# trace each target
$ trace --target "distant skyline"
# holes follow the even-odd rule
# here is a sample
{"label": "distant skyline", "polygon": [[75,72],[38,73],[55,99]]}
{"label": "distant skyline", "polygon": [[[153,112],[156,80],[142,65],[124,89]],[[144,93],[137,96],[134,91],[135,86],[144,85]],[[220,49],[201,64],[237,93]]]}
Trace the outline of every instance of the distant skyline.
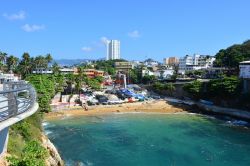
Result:
{"label": "distant skyline", "polygon": [[19,57],[25,52],[29,52],[31,56],[35,56],[50,53],[56,59],[98,59],[106,57],[106,51],[105,42],[112,39],[121,41],[121,58],[132,60],[142,60],[150,58],[163,62],[163,58],[175,56],[181,57],[187,54],[193,55],[194,53],[203,54],[215,55],[220,49],[225,48],[233,44],[241,43],[250,38],[250,23],[249,19],[250,13],[250,0],[212,0],[207,1],[193,0],[177,0],[173,1],[167,0],[128,0],[124,1],[110,0],[103,1],[97,0],[81,0],[69,1],[63,0],[57,1],[45,0],[41,1],[23,0],[0,0],[0,50]]}

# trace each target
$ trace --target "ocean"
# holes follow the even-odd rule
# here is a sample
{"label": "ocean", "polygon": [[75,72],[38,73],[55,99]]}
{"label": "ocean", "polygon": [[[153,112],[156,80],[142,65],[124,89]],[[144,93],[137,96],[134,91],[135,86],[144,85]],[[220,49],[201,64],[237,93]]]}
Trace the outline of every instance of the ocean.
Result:
{"label": "ocean", "polygon": [[116,114],[99,115],[93,116],[71,117],[49,121],[45,123],[44,128],[45,132],[57,148],[67,166],[162,166],[250,166],[250,129],[243,126],[236,126],[229,122],[205,116],[193,114],[166,114],[132,113],[118,113]]}

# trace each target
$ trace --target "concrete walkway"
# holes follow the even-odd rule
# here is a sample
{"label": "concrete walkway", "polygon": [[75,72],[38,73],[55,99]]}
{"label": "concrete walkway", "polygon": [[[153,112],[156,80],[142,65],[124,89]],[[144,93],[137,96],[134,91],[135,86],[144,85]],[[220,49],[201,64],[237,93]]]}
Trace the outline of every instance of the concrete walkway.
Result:
{"label": "concrete walkway", "polygon": [[226,115],[231,116],[242,119],[250,120],[250,111],[243,110],[239,109],[229,108],[223,107],[212,105],[208,105],[200,102],[196,102],[191,100],[182,100],[174,98],[169,97],[165,97],[167,98],[163,98],[167,101],[175,103],[183,104],[187,105],[192,106],[196,105],[197,106],[201,109],[208,112],[222,114]]}

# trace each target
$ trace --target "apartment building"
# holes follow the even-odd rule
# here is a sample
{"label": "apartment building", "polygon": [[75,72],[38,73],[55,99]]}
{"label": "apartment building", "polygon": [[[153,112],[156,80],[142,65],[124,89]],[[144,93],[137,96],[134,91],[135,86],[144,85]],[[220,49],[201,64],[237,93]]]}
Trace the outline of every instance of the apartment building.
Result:
{"label": "apartment building", "polygon": [[212,67],[215,60],[215,58],[211,56],[207,55],[203,55],[195,54],[193,56],[189,55],[187,55],[179,60],[179,73],[185,74],[184,73],[187,71],[198,70],[203,69],[207,69]]}
{"label": "apartment building", "polygon": [[167,57],[169,58],[164,58],[163,60],[163,64],[165,65],[172,66],[180,64],[179,63],[179,58],[177,57]]}

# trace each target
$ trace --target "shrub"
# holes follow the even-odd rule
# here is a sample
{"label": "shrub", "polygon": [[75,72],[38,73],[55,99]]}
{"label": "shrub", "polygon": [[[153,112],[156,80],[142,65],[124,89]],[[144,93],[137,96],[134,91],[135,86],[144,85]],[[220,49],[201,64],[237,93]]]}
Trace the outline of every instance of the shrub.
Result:
{"label": "shrub", "polygon": [[203,84],[199,81],[194,81],[191,83],[185,84],[183,88],[184,90],[190,94],[191,94],[194,99],[199,99],[201,95],[202,85]]}
{"label": "shrub", "polygon": [[210,94],[210,96],[215,96],[225,98],[229,98],[236,95],[240,93],[240,80],[236,77],[223,77],[222,79],[210,80],[207,87],[207,90]]}
{"label": "shrub", "polygon": [[21,156],[22,157],[17,157],[11,156],[13,157],[7,157],[7,159],[10,164],[10,166],[45,166],[45,159],[47,158],[48,154],[47,150],[42,146],[41,145],[39,142],[35,141],[30,141],[30,142],[26,144],[25,149],[24,147],[23,152]]}

